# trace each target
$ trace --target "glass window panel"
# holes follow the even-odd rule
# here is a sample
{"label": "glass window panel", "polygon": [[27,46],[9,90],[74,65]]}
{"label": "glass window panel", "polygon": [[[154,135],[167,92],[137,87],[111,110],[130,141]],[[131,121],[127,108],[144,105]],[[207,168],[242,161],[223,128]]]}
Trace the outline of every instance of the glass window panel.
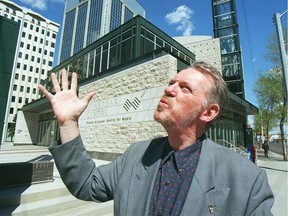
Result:
{"label": "glass window panel", "polygon": [[172,48],[172,53],[178,56],[178,50],[173,47]]}
{"label": "glass window panel", "polygon": [[227,26],[231,26],[233,24],[232,15],[233,14],[226,14],[222,15],[219,15],[218,19],[219,27],[221,28]]}
{"label": "glass window panel", "polygon": [[103,51],[102,54],[102,58],[101,65],[102,63],[101,68],[101,72],[103,72],[107,70],[107,62],[108,54],[108,50],[107,49]]}
{"label": "glass window panel", "polygon": [[88,65],[88,55],[87,53],[84,57],[83,61],[82,74],[81,76],[84,80],[87,76],[85,75],[87,75]]}
{"label": "glass window panel", "polygon": [[100,72],[100,63],[101,57],[100,53],[96,55],[95,62],[95,74]]}
{"label": "glass window panel", "polygon": [[219,4],[215,7],[217,7],[217,14],[221,14],[228,13],[233,10],[231,8],[230,2],[225,2],[221,4]]}
{"label": "glass window panel", "polygon": [[74,23],[76,11],[75,9],[66,14],[65,21],[64,29],[63,32],[62,47],[61,51],[60,62],[62,62],[69,58],[70,56],[72,40]]}
{"label": "glass window panel", "polygon": [[128,61],[132,59],[132,50],[131,52],[132,48],[131,50],[132,46],[132,40],[131,38],[127,40],[122,42],[121,47],[121,63],[127,62]]}
{"label": "glass window panel", "polygon": [[122,2],[119,0],[113,0],[112,2],[111,9],[110,26],[110,31],[111,31],[120,26],[121,25],[122,9]]}
{"label": "glass window panel", "polygon": [[163,47],[163,40],[157,37],[156,38],[156,45],[160,47]]}
{"label": "glass window panel", "polygon": [[125,6],[124,22],[126,22],[133,18],[133,12],[131,11],[126,7]]}
{"label": "glass window panel", "polygon": [[118,65],[119,63],[117,59],[117,45],[114,45],[114,46],[110,48],[109,61],[109,68],[113,67]]}
{"label": "glass window panel", "polygon": [[155,35],[148,31],[146,31],[146,38],[152,41],[153,43],[154,41],[154,39]]}
{"label": "glass window panel", "polygon": [[110,40],[110,47],[115,46],[117,43],[117,37],[115,38]]}
{"label": "glass window panel", "polygon": [[235,36],[226,36],[228,37],[220,38],[221,48],[221,52],[222,54],[234,52],[238,51],[236,49],[236,44],[235,46],[236,41],[235,40]]}
{"label": "glass window panel", "polygon": [[97,40],[100,36],[101,20],[102,14],[102,10],[103,0],[91,0],[89,21],[88,24],[87,42],[87,46],[88,45]]}
{"label": "glass window panel", "polygon": [[104,44],[103,45],[103,50],[107,50],[108,48],[108,44],[109,46],[108,42]]}
{"label": "glass window panel", "polygon": [[129,29],[129,30],[123,33],[122,36],[122,41],[123,41],[131,37],[132,35],[132,29]]}
{"label": "glass window panel", "polygon": [[143,55],[144,53],[144,42],[145,40],[143,35],[141,35],[140,38],[140,54]]}
{"label": "glass window panel", "polygon": [[145,46],[145,53],[152,52],[154,49],[154,43],[151,41],[146,39],[145,43],[146,41]]}
{"label": "glass window panel", "polygon": [[85,30],[86,18],[88,2],[85,3],[79,6],[77,22],[76,26],[76,30],[74,46],[74,53],[78,52],[79,51],[83,48],[84,44],[84,35]]}
{"label": "glass window panel", "polygon": [[96,51],[92,50],[94,51],[90,52],[89,64],[88,73],[88,77],[91,77],[94,73],[94,52]]}
{"label": "glass window panel", "polygon": [[145,34],[146,30],[142,27],[141,28],[141,35],[145,36]]}

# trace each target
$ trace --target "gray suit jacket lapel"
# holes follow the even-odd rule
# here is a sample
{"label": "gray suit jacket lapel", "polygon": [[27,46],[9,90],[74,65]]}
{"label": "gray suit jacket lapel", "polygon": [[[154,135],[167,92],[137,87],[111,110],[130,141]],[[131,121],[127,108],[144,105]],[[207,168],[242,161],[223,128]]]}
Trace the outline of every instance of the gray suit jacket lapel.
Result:
{"label": "gray suit jacket lapel", "polygon": [[[127,215],[131,215],[130,210],[136,215],[148,215],[151,196],[154,184],[158,170],[165,142],[167,141],[167,137],[159,140],[153,140],[147,149],[141,161],[140,161],[133,166],[133,170],[131,178],[131,185],[130,190],[133,191],[129,196],[128,201],[129,205]],[[135,214],[136,211],[139,214]],[[143,208],[145,209],[143,213]]]}
{"label": "gray suit jacket lapel", "polygon": [[[193,215],[221,215],[221,207],[227,198],[229,192],[229,188],[223,188],[218,185],[215,178],[215,171],[216,173],[215,165],[217,167],[214,148],[215,143],[208,139],[204,139],[203,141],[201,153],[196,171],[181,213],[182,216]],[[141,161],[134,164],[131,178],[130,191],[128,199],[129,207],[128,206],[126,215],[148,215],[151,196],[156,176],[160,163],[164,145],[168,138],[164,138],[159,140],[153,140],[147,149]]]}
{"label": "gray suit jacket lapel", "polygon": [[219,213],[220,208],[226,200],[229,193],[229,188],[224,188],[218,187],[215,178],[215,153],[213,145],[217,145],[207,138],[203,142],[200,156],[197,168],[193,179],[185,202],[182,210],[181,215],[213,215],[217,212]]}

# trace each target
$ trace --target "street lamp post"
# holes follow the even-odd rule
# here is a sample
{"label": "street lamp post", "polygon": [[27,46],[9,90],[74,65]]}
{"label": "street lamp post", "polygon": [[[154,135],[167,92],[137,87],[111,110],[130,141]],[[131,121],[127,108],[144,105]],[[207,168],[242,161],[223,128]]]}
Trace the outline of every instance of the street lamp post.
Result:
{"label": "street lamp post", "polygon": [[282,68],[284,80],[285,82],[286,99],[286,103],[287,103],[288,93],[288,89],[287,91],[288,85],[288,80],[287,82],[288,77],[288,73],[287,64],[288,63],[287,58],[287,54],[285,48],[285,43],[283,35],[282,27],[281,22],[281,17],[288,12],[288,10],[285,11],[285,12],[281,14],[277,13],[274,16],[276,24],[276,27],[278,39],[280,51]]}
{"label": "street lamp post", "polygon": [[[287,104],[288,96],[288,89],[287,91],[288,86],[287,77],[288,79],[287,60],[287,54],[285,48],[285,43],[283,35],[281,21],[281,17],[288,12],[288,10],[285,11],[285,12],[281,14],[277,13],[274,16],[276,24],[276,28],[277,32],[279,45],[281,58],[282,69],[285,86],[285,92],[286,97],[284,103],[285,104]],[[281,129],[281,137],[282,141],[283,157],[284,161],[287,161],[287,147],[285,142],[285,138],[283,136],[283,129]]]}

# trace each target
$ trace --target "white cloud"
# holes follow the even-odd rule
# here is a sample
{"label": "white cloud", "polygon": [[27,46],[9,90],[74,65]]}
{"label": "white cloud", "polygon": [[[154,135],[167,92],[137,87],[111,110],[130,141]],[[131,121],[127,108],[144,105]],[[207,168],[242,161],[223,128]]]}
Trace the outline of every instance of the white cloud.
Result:
{"label": "white cloud", "polygon": [[25,4],[30,6],[31,8],[35,8],[43,11],[47,9],[47,4],[45,0],[21,0],[21,2]]}
{"label": "white cloud", "polygon": [[59,3],[64,4],[65,2],[65,0],[19,0],[23,3],[30,6],[32,8],[38,9],[42,11],[43,11],[47,10],[49,5],[56,3],[54,4]]}
{"label": "white cloud", "polygon": [[173,12],[169,13],[165,16],[165,18],[170,25],[175,24],[177,24],[176,30],[178,31],[182,31],[184,36],[188,36],[192,34],[192,32],[195,28],[191,19],[194,12],[193,10],[192,10],[188,7],[184,5],[182,5],[175,9],[174,10]]}
{"label": "white cloud", "polygon": [[30,8],[28,8],[26,7],[22,6],[20,7],[27,11],[33,12],[34,11]]}

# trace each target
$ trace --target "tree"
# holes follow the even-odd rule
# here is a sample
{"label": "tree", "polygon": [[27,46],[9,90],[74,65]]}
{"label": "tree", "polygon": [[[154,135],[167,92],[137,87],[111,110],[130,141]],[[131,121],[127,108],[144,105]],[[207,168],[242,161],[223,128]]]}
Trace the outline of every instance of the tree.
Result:
{"label": "tree", "polygon": [[253,89],[258,100],[260,108],[261,113],[261,120],[266,129],[265,133],[267,141],[269,137],[269,131],[275,122],[275,121],[280,122],[280,130],[282,143],[283,153],[283,160],[287,161],[287,151],[284,136],[284,125],[287,115],[287,110],[286,97],[284,85],[284,81],[281,67],[274,67],[269,71],[265,74],[260,74],[256,83]]}
{"label": "tree", "polygon": [[267,141],[269,138],[269,131],[275,125],[277,118],[277,114],[275,111],[276,104],[275,103],[276,95],[278,94],[276,89],[274,88],[271,90],[271,84],[275,82],[275,77],[268,74],[260,74],[256,83],[253,89],[255,93],[259,103],[260,107],[260,113],[256,118],[258,122],[265,130],[263,135],[265,135]]}
{"label": "tree", "polygon": [[[283,87],[279,87],[279,94],[277,112],[279,116],[279,120],[280,124],[279,125],[280,129],[282,146],[283,154],[283,158],[286,162],[288,160],[287,151],[287,147],[285,141],[284,127],[286,119],[287,119],[287,96],[285,93],[285,82],[283,72],[281,55],[280,54],[280,50],[278,42],[278,38],[276,32],[274,32],[269,36],[268,41],[266,48],[266,52],[264,55],[265,59],[273,64],[273,68],[275,68],[275,76],[278,76],[278,83],[276,83],[282,86]],[[285,43],[285,49],[287,53],[288,47],[287,39],[288,34],[283,34],[284,39]],[[283,32],[287,32],[286,26],[283,31]],[[273,88],[274,84],[272,87]]]}
{"label": "tree", "polygon": [[279,47],[277,41],[278,41],[276,32],[274,33],[273,33],[268,36],[266,48],[267,52],[264,53],[264,59],[265,59],[273,64],[272,65],[276,67],[280,67],[281,65],[281,59]]}

